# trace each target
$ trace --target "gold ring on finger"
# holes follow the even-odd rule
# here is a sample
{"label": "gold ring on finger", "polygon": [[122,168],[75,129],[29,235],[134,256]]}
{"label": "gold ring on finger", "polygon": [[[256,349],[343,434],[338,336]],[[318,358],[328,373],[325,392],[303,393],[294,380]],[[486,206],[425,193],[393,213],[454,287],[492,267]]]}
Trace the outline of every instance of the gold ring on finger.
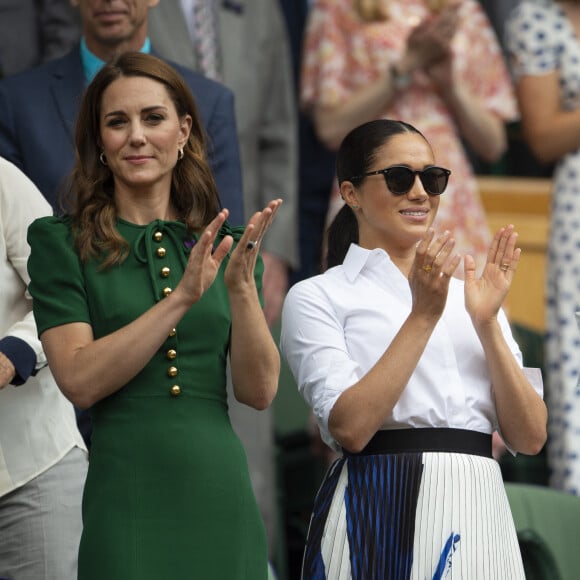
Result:
{"label": "gold ring on finger", "polygon": [[425,272],[430,273],[432,269],[432,265],[431,264],[427,264],[422,267],[422,268]]}
{"label": "gold ring on finger", "polygon": [[501,270],[504,271],[508,271],[510,266],[509,263],[502,263],[500,267]]}

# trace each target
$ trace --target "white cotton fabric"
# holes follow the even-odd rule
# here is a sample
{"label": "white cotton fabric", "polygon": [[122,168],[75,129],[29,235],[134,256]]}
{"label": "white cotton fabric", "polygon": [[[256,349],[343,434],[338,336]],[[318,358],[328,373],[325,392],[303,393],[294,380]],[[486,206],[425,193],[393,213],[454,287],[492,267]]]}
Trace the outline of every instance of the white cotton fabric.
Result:
{"label": "white cotton fabric", "polygon": [[[323,440],[334,449],[340,449],[328,430],[328,417],[339,396],[367,373],[385,351],[411,311],[412,297],[408,281],[383,249],[368,250],[352,244],[342,265],[330,269],[323,274],[300,282],[290,289],[283,308],[280,346],[304,398],[316,416]],[[465,307],[463,281],[453,278],[450,285],[446,307],[406,388],[382,428],[387,429],[416,427],[459,428],[490,434],[499,427],[492,395],[491,381],[482,347]],[[499,323],[514,357],[522,366],[522,354],[514,339],[505,313],[500,310]],[[534,381],[534,388],[542,397],[543,391],[541,381]],[[385,389],[390,378],[385,377]]]}

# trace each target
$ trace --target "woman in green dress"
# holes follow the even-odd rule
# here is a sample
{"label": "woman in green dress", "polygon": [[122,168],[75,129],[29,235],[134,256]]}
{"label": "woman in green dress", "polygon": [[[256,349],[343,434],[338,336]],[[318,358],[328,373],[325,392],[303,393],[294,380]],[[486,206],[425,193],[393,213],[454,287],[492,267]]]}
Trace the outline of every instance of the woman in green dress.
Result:
{"label": "woman in green dress", "polygon": [[245,229],[228,226],[226,209],[219,210],[219,197],[205,157],[206,147],[195,104],[185,84],[172,68],[153,56],[128,52],[103,68],[88,88],[81,104],[76,133],[76,162],[72,175],[67,216],[38,219],[29,229],[31,292],[41,340],[60,389],[78,407],[92,409],[93,433],[89,470],[83,500],[83,534],[80,547],[79,580],[104,580],[258,580],[267,578],[267,549],[264,529],[250,484],[244,451],[229,422],[226,398],[226,363],[229,358],[236,399],[256,409],[267,408],[276,394],[280,357],[263,316],[260,299],[262,263],[258,255],[260,242],[282,201],[276,199],[250,219]]}

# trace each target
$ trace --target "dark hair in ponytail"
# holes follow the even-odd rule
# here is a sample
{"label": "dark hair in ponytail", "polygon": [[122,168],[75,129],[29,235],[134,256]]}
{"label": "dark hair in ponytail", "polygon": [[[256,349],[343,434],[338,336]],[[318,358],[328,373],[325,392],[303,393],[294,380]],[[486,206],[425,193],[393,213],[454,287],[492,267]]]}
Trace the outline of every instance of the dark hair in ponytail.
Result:
{"label": "dark hair in ponytail", "polygon": [[[375,159],[377,151],[389,141],[393,136],[405,133],[414,133],[424,137],[415,127],[402,121],[387,119],[381,119],[365,123],[350,131],[343,140],[337,153],[336,170],[339,185],[344,181],[351,181],[356,188],[365,179],[360,176],[369,170]],[[345,257],[351,243],[358,243],[358,224],[355,214],[349,206],[345,205],[340,210],[329,227],[327,233],[328,246],[326,264],[328,268],[341,264]]]}

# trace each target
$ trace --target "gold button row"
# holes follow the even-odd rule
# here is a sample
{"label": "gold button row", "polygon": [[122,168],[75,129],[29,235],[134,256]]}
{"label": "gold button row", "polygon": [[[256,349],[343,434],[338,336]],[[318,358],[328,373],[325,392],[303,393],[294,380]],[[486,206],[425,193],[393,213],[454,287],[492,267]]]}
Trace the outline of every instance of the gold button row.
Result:
{"label": "gold button row", "polygon": [[[181,389],[179,385],[174,385],[170,388],[170,392],[173,397],[178,397],[181,393]],[[169,349],[166,353],[167,360],[174,360],[178,354],[175,349]],[[167,371],[168,376],[172,378],[178,375],[178,369],[174,366],[170,366]],[[159,247],[156,251],[157,257],[162,258],[166,256],[166,249],[163,247]],[[170,275],[170,267],[163,267],[160,272],[161,277],[166,278]],[[161,242],[163,238],[162,232],[158,231],[153,234],[154,241]],[[172,287],[165,287],[163,290],[163,295],[167,297],[172,293]],[[174,328],[169,332],[169,337],[174,337],[176,334],[176,329]]]}

